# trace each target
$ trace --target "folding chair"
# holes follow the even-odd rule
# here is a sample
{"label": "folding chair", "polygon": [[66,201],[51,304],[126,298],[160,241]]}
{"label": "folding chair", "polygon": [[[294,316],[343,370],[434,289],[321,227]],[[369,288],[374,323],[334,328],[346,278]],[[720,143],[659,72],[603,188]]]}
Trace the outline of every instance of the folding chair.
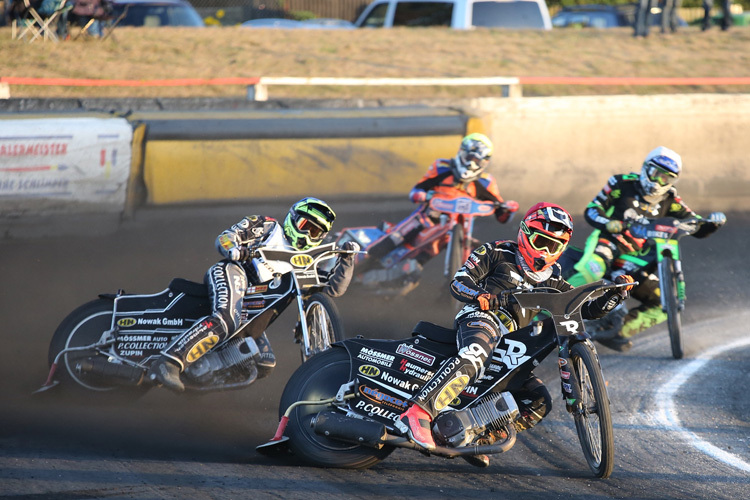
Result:
{"label": "folding chair", "polygon": [[52,24],[58,21],[59,16],[71,8],[67,0],[14,0],[13,7],[12,39],[25,39],[28,35],[30,43],[37,39],[58,41],[59,39],[55,31],[57,27]]}
{"label": "folding chair", "polygon": [[[74,39],[77,39],[82,36],[97,36],[103,40],[108,38],[127,12],[128,6],[126,6],[125,10],[117,19],[113,19],[113,8],[111,0],[72,0],[76,2],[70,13],[71,18],[82,27]],[[93,25],[98,22],[99,26],[98,33],[92,33]]]}

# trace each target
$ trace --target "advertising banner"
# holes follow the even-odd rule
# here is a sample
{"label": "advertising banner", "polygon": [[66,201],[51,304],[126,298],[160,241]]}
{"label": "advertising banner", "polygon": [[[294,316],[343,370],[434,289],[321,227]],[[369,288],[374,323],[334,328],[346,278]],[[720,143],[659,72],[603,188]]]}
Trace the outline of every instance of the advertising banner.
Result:
{"label": "advertising banner", "polygon": [[126,120],[118,118],[55,118],[0,119],[0,217],[69,213],[112,212],[122,211],[125,203],[131,160],[132,127]]}

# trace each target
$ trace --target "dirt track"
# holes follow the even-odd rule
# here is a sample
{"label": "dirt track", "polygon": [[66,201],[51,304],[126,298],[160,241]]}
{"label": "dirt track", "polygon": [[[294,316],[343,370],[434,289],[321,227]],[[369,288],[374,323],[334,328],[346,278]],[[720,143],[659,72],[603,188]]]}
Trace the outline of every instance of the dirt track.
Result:
{"label": "dirt track", "polygon": [[[49,237],[37,233],[25,238],[0,240],[0,306],[2,349],[0,356],[0,498],[270,498],[475,497],[502,491],[503,498],[566,498],[582,492],[597,498],[710,498],[741,498],[747,490],[749,476],[695,451],[648,420],[650,388],[664,380],[679,363],[671,359],[663,330],[650,331],[627,356],[600,349],[613,400],[618,466],[609,481],[591,481],[569,418],[558,405],[541,426],[524,435],[508,454],[495,458],[490,469],[475,469],[461,461],[450,461],[399,451],[373,469],[364,472],[324,470],[300,466],[293,461],[268,461],[253,449],[274,434],[279,393],[291,372],[299,365],[299,355],[291,342],[292,315],[282,317],[269,331],[280,365],[270,377],[245,390],[190,398],[155,389],[135,402],[61,399],[53,394],[29,396],[47,377],[47,345],[57,323],[73,308],[105,291],[157,292],[174,276],[198,280],[217,256],[212,246],[216,234],[245,215],[246,207],[227,207],[142,210],[115,230],[100,234],[85,234],[86,228],[70,224],[68,235]],[[733,323],[724,331],[705,330],[705,321],[748,309],[750,271],[744,262],[750,214],[729,214],[729,225],[708,240],[685,239],[683,247],[688,292],[686,357],[693,358],[713,343],[740,337],[747,327]],[[729,354],[717,379],[709,378],[710,390],[698,382],[681,401],[692,429],[748,460],[750,438],[749,399],[730,388],[746,382],[749,348]],[[395,338],[408,335],[409,328],[422,318],[450,325],[449,307],[441,299],[440,263],[432,262],[422,285],[403,301],[382,302],[353,293],[339,300],[349,334]],[[385,200],[374,204],[339,203],[337,228],[400,218],[411,208],[402,201]],[[479,239],[514,238],[517,226],[507,227],[487,222],[478,224]],[[250,207],[254,211],[283,217],[289,199],[278,204]],[[554,372],[543,364],[539,371],[558,402]],[[575,236],[579,244],[586,235],[582,228]]]}

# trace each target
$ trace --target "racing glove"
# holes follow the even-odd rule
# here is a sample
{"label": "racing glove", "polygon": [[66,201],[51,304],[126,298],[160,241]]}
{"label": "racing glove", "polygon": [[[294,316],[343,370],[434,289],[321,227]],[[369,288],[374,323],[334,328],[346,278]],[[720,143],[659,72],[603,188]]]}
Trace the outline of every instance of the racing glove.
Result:
{"label": "racing glove", "polygon": [[479,304],[481,310],[486,311],[493,311],[497,310],[500,306],[498,296],[490,293],[484,293],[477,296],[477,301]]}
{"label": "racing glove", "polygon": [[612,234],[617,234],[622,232],[624,228],[624,222],[617,220],[611,220],[606,223],[605,227],[608,232]]}
{"label": "racing glove", "polygon": [[727,219],[724,213],[720,212],[714,212],[709,215],[707,220],[712,223],[718,227],[722,226],[726,223]]}
{"label": "racing glove", "polygon": [[508,200],[503,203],[495,212],[496,219],[501,223],[505,223],[509,221],[513,214],[518,211],[519,205],[516,201],[512,200]]}
{"label": "racing glove", "polygon": [[342,259],[347,259],[347,261],[353,261],[356,255],[355,252],[359,252],[361,248],[359,244],[353,241],[347,241],[340,247],[341,249],[352,253],[347,254],[343,254],[339,257]]}
{"label": "racing glove", "polygon": [[619,288],[619,293],[622,299],[627,299],[630,291],[634,288],[635,281],[633,277],[627,274],[623,274],[625,275],[620,275],[615,278],[614,283],[617,284],[623,284],[630,283],[631,285],[625,287]]}

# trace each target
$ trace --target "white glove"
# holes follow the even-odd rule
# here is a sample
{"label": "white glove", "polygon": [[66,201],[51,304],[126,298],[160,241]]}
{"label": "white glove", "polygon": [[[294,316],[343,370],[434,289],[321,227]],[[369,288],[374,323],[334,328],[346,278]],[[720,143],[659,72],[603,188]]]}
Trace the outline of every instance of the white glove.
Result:
{"label": "white glove", "polygon": [[707,220],[712,223],[719,227],[724,225],[726,223],[727,219],[724,213],[720,212],[714,212],[709,215],[709,216]]}
{"label": "white glove", "polygon": [[239,248],[236,247],[231,249],[228,252],[229,259],[233,261],[239,261],[241,257],[241,253]]}

